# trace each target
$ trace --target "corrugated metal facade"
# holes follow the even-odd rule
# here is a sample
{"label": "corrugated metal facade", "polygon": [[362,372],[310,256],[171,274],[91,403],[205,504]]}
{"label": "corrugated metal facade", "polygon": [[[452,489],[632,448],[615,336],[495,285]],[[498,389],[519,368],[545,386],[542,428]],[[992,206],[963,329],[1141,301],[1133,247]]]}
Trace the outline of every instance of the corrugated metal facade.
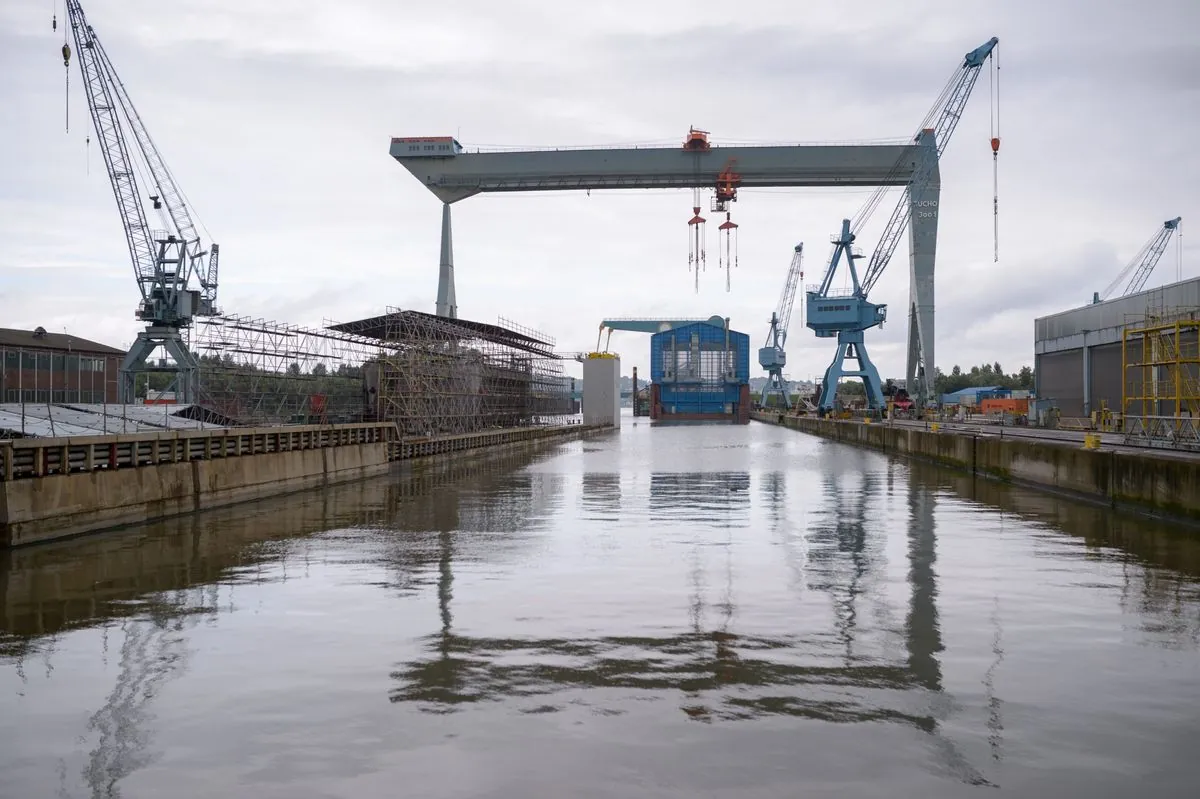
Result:
{"label": "corrugated metal facade", "polygon": [[1097,304],[1088,305],[1035,319],[1035,344],[1088,332],[1094,332],[1109,328],[1121,328],[1136,318],[1144,317],[1148,309],[1167,309],[1200,308],[1200,277]]}
{"label": "corrugated metal facade", "polygon": [[[1135,371],[1122,375],[1122,339],[1126,328],[1143,324],[1149,310],[1170,315],[1191,311],[1200,315],[1200,278],[1195,278],[1132,295],[1035,319],[1035,366],[1039,399],[1055,401],[1063,416],[1083,416],[1104,406],[1115,411],[1124,411],[1134,415],[1164,413],[1162,409],[1132,407],[1122,410],[1123,388],[1138,394],[1141,375]],[[1131,340],[1126,356],[1128,361],[1137,363],[1141,359],[1140,340]],[[1194,346],[1194,333],[1182,336],[1183,347]],[[1088,357],[1085,370],[1084,351]]]}

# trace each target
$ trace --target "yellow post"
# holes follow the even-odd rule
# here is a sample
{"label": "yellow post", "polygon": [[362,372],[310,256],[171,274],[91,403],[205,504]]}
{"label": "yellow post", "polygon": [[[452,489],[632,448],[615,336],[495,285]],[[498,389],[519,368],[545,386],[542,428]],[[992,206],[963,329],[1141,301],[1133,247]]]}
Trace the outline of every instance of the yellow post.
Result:
{"label": "yellow post", "polygon": [[939,431],[940,426],[939,424],[935,422],[930,424],[930,428],[931,432],[935,432],[935,433]]}

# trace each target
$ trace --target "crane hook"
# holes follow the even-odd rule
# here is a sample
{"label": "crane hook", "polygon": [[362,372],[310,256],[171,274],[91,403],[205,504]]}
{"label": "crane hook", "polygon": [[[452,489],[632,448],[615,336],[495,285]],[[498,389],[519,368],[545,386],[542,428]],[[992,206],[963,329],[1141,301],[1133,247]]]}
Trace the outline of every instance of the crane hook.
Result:
{"label": "crane hook", "polygon": [[71,52],[69,45],[70,44],[64,43],[62,47],[62,54],[64,62],[64,67],[69,67],[69,63]]}
{"label": "crane hook", "polygon": [[52,31],[56,31],[57,29],[57,23],[56,14],[55,14],[53,15],[52,16]]}

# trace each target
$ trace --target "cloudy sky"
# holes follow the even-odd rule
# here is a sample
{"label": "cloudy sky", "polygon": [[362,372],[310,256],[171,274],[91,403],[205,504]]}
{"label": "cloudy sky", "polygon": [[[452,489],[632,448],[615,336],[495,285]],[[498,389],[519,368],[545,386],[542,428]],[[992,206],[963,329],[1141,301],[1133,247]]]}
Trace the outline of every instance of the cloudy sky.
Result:
{"label": "cloudy sky", "polygon": [[[564,146],[681,141],[690,124],[710,130],[715,142],[804,142],[890,139],[911,135],[964,53],[994,35],[1001,39],[1000,261],[993,263],[988,81],[982,76],[942,164],[942,204],[937,272],[938,366],[997,361],[1009,372],[1032,360],[1033,317],[1083,303],[1112,279],[1165,218],[1184,216],[1183,275],[1200,275],[1200,248],[1188,234],[1188,219],[1200,217],[1200,154],[1194,142],[1200,96],[1200,4],[1192,0],[922,0],[671,2],[568,3],[532,0],[399,3],[382,0],[171,0],[85,0],[85,10],[199,218],[222,248],[221,306],[229,312],[313,326],[371,315],[392,306],[432,311],[436,294],[440,203],[386,154],[393,135],[456,135],[465,145]],[[806,284],[820,278],[831,232],[865,200],[863,190],[744,190],[733,210],[740,227],[740,265],[726,294],[723,275],[709,268],[696,295],[687,267],[688,191],[538,194],[475,197],[454,206],[459,315],[488,322],[502,315],[555,336],[560,350],[591,349],[604,316],[725,316],[760,343],[797,241],[807,243]],[[125,347],[136,335],[136,290],[115,205],[90,127],[76,63],[71,63],[70,132],[65,132],[61,0],[0,0],[0,326],[60,329]],[[905,244],[872,295],[891,305],[892,321],[867,335],[871,353],[884,374],[902,376],[908,280]],[[821,373],[832,352],[802,326],[798,308],[788,344],[792,377]],[[612,338],[626,365],[648,366],[646,338],[622,333]],[[897,194],[891,194],[859,240],[869,254]],[[1175,280],[1173,249],[1150,284]],[[707,254],[715,266],[717,234],[710,224]],[[50,31],[56,4],[60,31]]]}

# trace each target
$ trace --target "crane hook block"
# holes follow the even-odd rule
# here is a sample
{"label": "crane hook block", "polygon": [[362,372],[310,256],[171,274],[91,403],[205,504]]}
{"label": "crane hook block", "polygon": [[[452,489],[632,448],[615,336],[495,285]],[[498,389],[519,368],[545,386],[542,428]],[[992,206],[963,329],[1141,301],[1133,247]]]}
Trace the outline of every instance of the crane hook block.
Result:
{"label": "crane hook block", "polygon": [[70,48],[68,44],[64,43],[62,47],[62,54],[64,61],[64,66],[67,67],[69,66],[69,61],[71,53]]}
{"label": "crane hook block", "polygon": [[1000,137],[994,137],[990,139],[991,143],[992,152],[997,154],[1000,147]]}

